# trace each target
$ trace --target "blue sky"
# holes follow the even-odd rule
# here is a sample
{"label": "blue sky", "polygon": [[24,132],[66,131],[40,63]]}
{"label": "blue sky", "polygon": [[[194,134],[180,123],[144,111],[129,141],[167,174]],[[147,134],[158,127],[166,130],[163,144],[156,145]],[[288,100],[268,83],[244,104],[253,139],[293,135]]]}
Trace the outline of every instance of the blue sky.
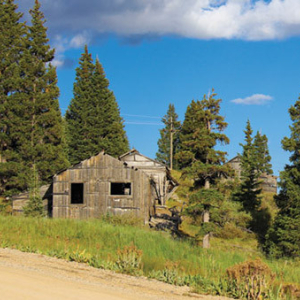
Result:
{"label": "blue sky", "polygon": [[[246,121],[250,120],[254,133],[258,130],[267,135],[274,171],[277,176],[288,161],[289,154],[281,149],[281,139],[289,134],[290,121],[288,108],[296,102],[300,92],[300,0],[294,0],[146,0],[71,0],[40,0],[46,18],[50,43],[56,50],[55,60],[61,94],[60,103],[62,111],[66,110],[71,99],[76,67],[84,45],[87,44],[94,58],[99,57],[117,99],[131,146],[150,157],[155,158],[159,136],[160,121],[167,110],[169,103],[173,103],[181,121],[184,116],[187,107],[193,99],[200,99],[213,88],[222,100],[221,111],[229,125],[225,133],[230,139],[230,145],[221,148],[228,152],[228,160],[242,150],[238,143],[243,143]],[[28,19],[28,10],[34,5],[34,0],[18,0],[19,10],[25,13],[24,18]]]}

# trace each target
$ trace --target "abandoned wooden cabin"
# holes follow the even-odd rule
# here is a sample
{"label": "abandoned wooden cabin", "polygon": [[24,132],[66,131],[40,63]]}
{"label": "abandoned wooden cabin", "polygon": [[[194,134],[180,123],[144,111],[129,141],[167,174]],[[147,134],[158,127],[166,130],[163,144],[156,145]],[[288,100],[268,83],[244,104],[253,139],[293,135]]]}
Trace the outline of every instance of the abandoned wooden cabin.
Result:
{"label": "abandoned wooden cabin", "polygon": [[[167,173],[167,168],[164,167],[165,177],[161,174],[163,169],[162,165],[156,166],[159,170],[156,176],[154,168],[150,174],[137,166],[127,163],[133,156],[127,153],[119,159],[114,158],[102,152],[98,154],[54,175],[52,185],[49,187],[47,196],[41,191],[42,198],[49,202],[45,207],[49,215],[55,218],[73,218],[78,219],[97,218],[104,214],[121,215],[129,213],[142,218],[147,222],[154,213],[154,206],[157,199],[167,199],[165,192],[171,193],[177,184]],[[24,193],[13,198],[13,212],[21,212],[29,198],[28,193]],[[134,152],[137,157],[143,157],[143,164],[146,158],[137,152]],[[163,178],[164,186],[159,180],[155,181],[155,178]],[[154,166],[156,161],[149,159]],[[163,190],[162,194],[157,193],[159,189]]]}
{"label": "abandoned wooden cabin", "polygon": [[[278,193],[277,192],[277,176],[267,174],[263,173],[260,177],[259,179],[261,180],[261,187],[264,192]],[[242,173],[241,165],[241,161],[239,156],[236,156],[227,162],[227,164],[229,164],[235,172],[236,177],[239,179],[241,179],[241,171]]]}

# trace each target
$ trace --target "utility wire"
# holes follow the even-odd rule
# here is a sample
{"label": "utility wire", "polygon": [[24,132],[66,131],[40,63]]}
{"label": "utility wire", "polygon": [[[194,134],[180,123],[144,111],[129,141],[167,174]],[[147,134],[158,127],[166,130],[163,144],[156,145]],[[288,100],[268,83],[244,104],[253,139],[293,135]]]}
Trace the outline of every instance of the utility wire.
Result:
{"label": "utility wire", "polygon": [[163,123],[159,123],[143,122],[137,122],[131,121],[133,122],[129,121],[125,121],[124,124],[128,124],[139,125],[156,125],[160,126],[164,124]]}
{"label": "utility wire", "polygon": [[146,118],[161,119],[161,117],[151,116],[141,115],[127,114],[121,114],[121,116],[137,117]]}

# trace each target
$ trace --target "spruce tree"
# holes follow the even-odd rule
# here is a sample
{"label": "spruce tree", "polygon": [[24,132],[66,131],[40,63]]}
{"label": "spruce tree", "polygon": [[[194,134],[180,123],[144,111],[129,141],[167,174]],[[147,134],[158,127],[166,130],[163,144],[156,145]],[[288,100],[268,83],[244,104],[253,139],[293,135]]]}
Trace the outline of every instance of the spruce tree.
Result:
{"label": "spruce tree", "polygon": [[[158,141],[158,151],[156,154],[156,159],[161,162],[165,163],[166,165],[171,166],[170,159],[171,137],[171,133],[173,142],[172,145],[172,153],[173,159],[178,151],[179,143],[179,137],[181,125],[180,121],[178,121],[178,116],[175,111],[175,107],[173,104],[169,104],[168,110],[166,115],[162,118],[162,122],[166,125],[164,128],[160,130],[160,138]],[[176,159],[173,163],[174,168],[177,169],[178,165]]]}
{"label": "spruce tree", "polygon": [[113,92],[108,88],[109,82],[106,78],[103,68],[99,60],[97,58],[95,65],[95,70],[92,82],[93,84],[93,89],[95,94],[95,98],[101,100],[100,105],[102,108],[102,116],[103,132],[99,141],[99,134],[95,139],[99,142],[98,146],[97,151],[101,148],[111,155],[117,157],[123,154],[129,150],[129,144],[126,133],[124,129],[123,119],[120,115],[120,110],[117,102]]}
{"label": "spruce tree", "polygon": [[19,80],[19,89],[15,96],[12,112],[14,122],[11,127],[10,133],[14,141],[14,147],[8,152],[8,156],[16,165],[16,175],[10,179],[9,184],[10,188],[22,190],[29,187],[30,184],[34,165],[38,173],[41,183],[49,182],[49,178],[59,170],[66,167],[68,163],[64,155],[63,132],[62,118],[60,113],[58,100],[59,92],[57,85],[56,69],[51,65],[55,50],[51,50],[48,42],[46,30],[44,16],[40,9],[40,3],[36,0],[34,7],[30,12],[31,18],[31,26],[28,26],[26,37],[25,46],[22,57],[19,62],[21,72]]}
{"label": "spruce tree", "polygon": [[221,99],[215,99],[216,95],[213,90],[208,98],[205,94],[201,101],[193,101],[187,109],[181,131],[180,138],[180,150],[176,156],[183,169],[183,175],[188,176],[194,180],[194,188],[200,188],[190,200],[189,205],[185,211],[191,216],[200,212],[203,217],[200,233],[204,234],[203,241],[203,248],[209,248],[209,242],[210,232],[214,229],[210,222],[210,209],[217,203],[222,203],[224,197],[219,193],[215,189],[212,185],[223,174],[231,174],[229,166],[224,165],[225,161],[226,152],[214,149],[217,143],[225,144],[229,144],[229,139],[223,132],[227,126],[223,116],[219,115],[220,109],[220,105]]}
{"label": "spruce tree", "polygon": [[32,168],[32,172],[31,181],[29,184],[29,200],[24,208],[24,215],[30,217],[43,217],[45,214],[42,197],[41,196],[39,186],[40,188],[39,176],[35,164],[34,164]]}
{"label": "spruce tree", "polygon": [[241,167],[242,171],[241,173],[242,181],[241,185],[240,190],[236,195],[236,199],[242,202],[244,209],[248,212],[253,213],[259,209],[261,202],[261,196],[260,198],[261,190],[259,187],[259,183],[258,179],[261,173],[257,169],[257,160],[255,148],[253,143],[253,139],[252,135],[253,131],[251,127],[250,121],[248,119],[245,131],[245,143],[241,144],[243,151],[241,156]]}
{"label": "spruce tree", "polygon": [[20,21],[22,14],[16,11],[17,7],[13,0],[2,0],[0,3],[0,86],[0,195],[8,191],[14,185],[14,181],[20,169],[17,162],[18,154],[15,152],[16,140],[14,136],[15,132],[13,128],[20,125],[14,115],[14,111],[18,103],[19,96],[18,92],[20,87],[20,73],[21,71],[19,63],[24,50],[26,27],[24,23]]}
{"label": "spruce tree", "polygon": [[257,133],[254,138],[253,144],[254,148],[254,155],[256,160],[257,168],[257,172],[261,174],[265,173],[269,175],[273,174],[272,165],[270,162],[271,158],[268,147],[268,140],[266,135],[261,135],[259,131],[257,131]]}
{"label": "spruce tree", "polygon": [[98,59],[94,65],[91,54],[89,54],[87,46],[85,46],[85,50],[80,59],[79,66],[76,70],[76,79],[74,85],[74,96],[66,113],[67,138],[70,162],[75,163],[85,159],[103,150],[114,156],[118,156],[129,150],[128,142],[124,128],[123,121],[120,115],[119,108],[115,98],[113,92],[109,90],[109,82],[106,77],[102,66]]}
{"label": "spruce tree", "polygon": [[196,185],[205,185],[207,189],[213,181],[222,174],[226,174],[231,171],[227,165],[224,165],[226,156],[226,152],[215,149],[216,143],[229,144],[229,139],[223,132],[226,128],[228,124],[224,121],[224,117],[219,114],[221,99],[215,99],[216,95],[213,90],[209,98],[205,95],[201,101],[192,101],[188,107],[185,116],[180,135],[180,150],[176,156],[180,164],[180,167],[184,169],[184,174],[194,179]]}
{"label": "spruce tree", "polygon": [[65,116],[66,124],[67,143],[68,143],[69,160],[71,164],[73,164],[87,158],[97,152],[92,149],[90,151],[90,147],[93,147],[92,142],[89,137],[89,128],[88,124],[89,120],[89,111],[100,110],[97,107],[89,106],[89,102],[91,102],[92,93],[92,85],[91,78],[93,77],[94,67],[93,61],[91,56],[88,52],[87,46],[85,46],[84,52],[81,56],[78,69],[76,67],[76,77],[73,89],[74,98],[72,99]]}
{"label": "spruce tree", "polygon": [[281,172],[280,177],[280,182],[279,186],[281,187],[279,194],[275,198],[276,203],[279,208],[279,212],[276,217],[273,225],[267,235],[267,240],[264,249],[270,255],[278,257],[300,257],[300,155],[299,151],[300,147],[300,96],[295,104],[288,110],[293,124],[290,127],[291,132],[290,137],[285,137],[282,141],[282,146],[284,150],[291,153],[290,159],[290,163],[286,165],[284,171]]}

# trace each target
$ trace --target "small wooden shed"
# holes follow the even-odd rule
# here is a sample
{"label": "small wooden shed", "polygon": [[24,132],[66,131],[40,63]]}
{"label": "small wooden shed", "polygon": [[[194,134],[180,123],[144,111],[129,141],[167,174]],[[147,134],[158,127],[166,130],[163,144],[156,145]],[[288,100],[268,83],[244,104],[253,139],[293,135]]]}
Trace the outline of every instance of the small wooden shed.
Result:
{"label": "small wooden shed", "polygon": [[128,166],[136,168],[143,171],[150,177],[154,191],[154,195],[156,202],[161,205],[165,205],[167,200],[172,196],[179,184],[171,175],[170,171],[167,166],[159,162],[145,156],[135,149],[133,149],[128,152],[124,154],[119,157],[120,160],[125,162]]}
{"label": "small wooden shed", "polygon": [[128,213],[132,213],[138,217],[142,217],[146,222],[149,220],[150,211],[154,204],[149,176],[141,170],[129,165],[125,162],[114,158],[102,151],[101,153],[83,161],[57,174],[53,178],[53,193],[52,214],[53,218],[74,218],[78,219],[95,218],[105,214],[122,215]]}

